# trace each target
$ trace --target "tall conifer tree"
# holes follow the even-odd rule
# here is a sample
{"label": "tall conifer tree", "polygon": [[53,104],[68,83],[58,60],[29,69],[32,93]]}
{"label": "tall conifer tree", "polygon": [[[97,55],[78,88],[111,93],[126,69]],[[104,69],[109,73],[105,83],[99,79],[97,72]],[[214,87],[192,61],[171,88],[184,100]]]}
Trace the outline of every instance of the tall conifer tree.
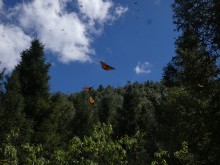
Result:
{"label": "tall conifer tree", "polygon": [[25,108],[25,112],[28,117],[33,118],[36,122],[40,122],[42,119],[42,114],[45,114],[44,110],[47,109],[49,98],[49,87],[48,83],[49,79],[48,71],[49,71],[50,64],[46,63],[46,59],[44,53],[44,48],[42,44],[37,40],[33,40],[30,48],[22,52],[21,57],[21,61],[14,70],[18,71],[20,84],[21,84],[21,91],[22,95],[24,98]]}
{"label": "tall conifer tree", "polygon": [[168,65],[164,69],[164,74],[163,78],[165,82],[165,84],[169,86],[182,84],[186,85],[191,85],[195,86],[199,84],[202,85],[206,85],[212,80],[219,76],[220,71],[217,63],[219,56],[219,51],[220,49],[218,41],[220,32],[216,30],[216,27],[219,26],[217,19],[219,17],[218,4],[215,0],[208,1],[198,0],[200,1],[188,0],[175,0],[172,6],[174,12],[173,21],[176,26],[177,31],[181,32],[181,34],[176,41],[176,55]]}
{"label": "tall conifer tree", "polygon": [[22,143],[26,143],[30,141],[30,137],[32,130],[32,121],[26,118],[26,116],[24,112],[24,101],[23,97],[21,93],[21,86],[18,76],[19,78],[18,74],[19,73],[14,70],[11,75],[7,78],[7,81],[5,85],[6,93],[5,91],[4,104],[5,109],[4,112],[4,132],[8,134],[12,131],[18,132],[19,136],[18,141],[15,143],[18,145]]}

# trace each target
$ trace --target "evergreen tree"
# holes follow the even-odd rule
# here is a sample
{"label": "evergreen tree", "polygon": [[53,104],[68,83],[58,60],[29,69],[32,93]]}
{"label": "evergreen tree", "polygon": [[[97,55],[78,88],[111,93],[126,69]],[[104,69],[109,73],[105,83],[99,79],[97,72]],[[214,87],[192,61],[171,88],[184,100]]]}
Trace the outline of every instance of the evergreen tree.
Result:
{"label": "evergreen tree", "polygon": [[205,1],[201,0],[197,1],[191,0],[176,0],[172,5],[174,13],[174,18],[173,16],[174,23],[177,27],[177,30],[181,32],[181,36],[176,40],[176,51],[177,55],[173,57],[171,62],[164,68],[164,72],[163,79],[167,86],[186,84],[194,87],[199,85],[202,86],[207,86],[211,80],[215,79],[219,75],[220,71],[216,63],[219,57],[219,49],[218,44],[215,38],[219,35],[219,30],[218,32],[213,30],[218,25],[218,21],[214,20],[218,17],[219,12],[213,9],[218,3],[214,1]]}
{"label": "evergreen tree", "polygon": [[[21,150],[21,145],[25,143],[30,142],[31,138],[31,134],[33,133],[32,126],[33,123],[30,119],[26,118],[26,116],[24,112],[24,105],[23,98],[21,94],[21,87],[18,76],[18,72],[14,71],[12,71],[12,72],[7,78],[5,84],[5,91],[3,105],[4,103],[4,110],[3,117],[1,121],[3,124],[3,130],[1,130],[1,134],[3,135],[1,139],[4,147],[6,141],[12,145],[12,147],[17,149],[16,153],[17,153],[18,156],[22,155]],[[9,138],[7,137],[12,135],[16,135],[16,138],[12,138],[8,139]]]}
{"label": "evergreen tree", "polygon": [[186,141],[188,142],[190,151],[192,152],[194,156],[192,161],[197,164],[213,164],[212,150],[212,146],[210,142],[211,139],[209,126],[210,120],[209,113],[210,98],[197,98],[190,92],[182,87],[171,88],[168,92],[165,100],[162,102],[160,110],[157,111],[158,129],[158,141],[162,141],[160,150],[167,150],[170,155],[169,160],[170,164],[174,164],[178,163],[174,157],[173,153],[179,149],[182,142]]}
{"label": "evergreen tree", "polygon": [[47,119],[50,115],[49,106],[49,97],[50,97],[48,81],[49,79],[48,72],[50,64],[46,63],[45,56],[43,50],[43,45],[37,40],[33,40],[30,48],[22,52],[21,57],[21,62],[17,65],[8,78],[5,86],[6,92],[4,98],[4,126],[5,130],[4,135],[8,134],[10,131],[15,130],[19,135],[15,142],[13,142],[18,149],[18,154],[22,155],[20,148],[22,144],[29,142],[40,143],[44,143],[48,137],[44,132],[52,133],[48,131],[47,124]]}
{"label": "evergreen tree", "polygon": [[[31,120],[27,119],[26,120],[26,116],[24,112],[24,100],[21,94],[21,85],[18,78],[18,73],[15,71],[13,71],[11,75],[7,78],[7,82],[5,86],[6,90],[5,97],[5,103],[4,101],[5,107],[5,111],[4,115],[5,123],[5,130],[7,130],[6,134],[13,130],[15,130],[20,133],[18,134],[20,135],[16,143],[19,144],[21,144],[23,142],[29,142],[31,133],[32,131],[32,124]],[[20,139],[20,142],[18,142],[19,141]]]}
{"label": "evergreen tree", "polygon": [[72,122],[74,118],[75,113],[75,109],[73,105],[68,99],[68,97],[60,93],[56,93],[51,96],[50,117],[46,120],[42,126],[41,132],[39,139],[40,143],[44,145],[47,150],[50,151],[58,147],[63,148],[65,147],[66,142],[67,142],[72,138],[71,133]]}
{"label": "evergreen tree", "polygon": [[99,121],[103,123],[109,123],[113,125],[114,128],[115,124],[115,119],[117,111],[117,110],[121,108],[123,103],[123,97],[115,92],[114,93],[114,89],[108,89],[108,93],[106,88],[106,93],[101,99],[99,109],[98,108]]}
{"label": "evergreen tree", "polygon": [[[91,105],[89,102],[90,95],[89,94],[85,92],[82,92],[74,95],[71,95],[69,99],[71,101],[75,108],[75,115],[71,123],[72,127],[70,129],[72,133],[71,135],[74,136],[78,136],[81,138],[85,135],[91,134],[90,133],[95,123],[97,123],[97,116],[95,107],[97,103],[96,100],[95,101],[94,105]],[[92,96],[94,99],[95,99],[94,97]]]}
{"label": "evergreen tree", "polygon": [[199,36],[198,41],[202,45],[209,51],[212,53],[212,57],[219,57],[219,54],[215,51],[220,48],[220,41],[219,43],[220,35],[219,27],[220,23],[219,19],[220,17],[220,4],[219,0],[211,0],[207,1],[201,0],[194,1],[196,0],[175,0],[172,6],[174,12],[173,21],[176,26],[178,31],[182,31],[183,32],[187,30],[185,29],[190,29],[191,33],[195,35]]}
{"label": "evergreen tree", "polygon": [[216,91],[213,95],[210,105],[209,109],[210,109],[209,121],[208,125],[210,130],[211,130],[211,137],[210,142],[211,140],[211,145],[210,149],[212,154],[213,159],[215,160],[213,164],[220,164],[220,129],[219,131],[220,125],[220,83],[219,80],[216,84]]}
{"label": "evergreen tree", "polygon": [[47,118],[48,118],[50,111],[48,110],[49,108],[49,95],[50,97],[49,88],[49,83],[48,85],[49,77],[48,73],[50,65],[50,64],[46,63],[46,61],[43,49],[43,45],[37,40],[33,40],[31,43],[31,47],[21,53],[21,61],[16,67],[13,72],[17,72],[18,76],[18,80],[20,84],[20,91],[21,95],[23,98],[24,106],[24,110],[26,117],[34,122],[33,128],[36,133],[37,134],[33,134],[33,136],[32,140],[36,142],[37,142],[36,138],[37,136],[36,135],[41,133],[39,129],[42,129],[42,125]]}
{"label": "evergreen tree", "polygon": [[135,117],[134,102],[132,102],[132,99],[135,97],[133,92],[132,91],[132,87],[130,84],[127,88],[126,92],[123,97],[123,105],[121,109],[118,109],[116,119],[117,117],[117,128],[116,132],[119,137],[124,136],[126,133],[129,136],[134,134],[136,131],[137,126],[135,121]]}

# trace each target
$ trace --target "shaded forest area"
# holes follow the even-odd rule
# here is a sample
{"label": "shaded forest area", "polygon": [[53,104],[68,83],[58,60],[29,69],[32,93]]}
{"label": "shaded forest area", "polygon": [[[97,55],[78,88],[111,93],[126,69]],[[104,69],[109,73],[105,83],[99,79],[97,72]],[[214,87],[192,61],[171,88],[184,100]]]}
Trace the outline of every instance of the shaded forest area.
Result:
{"label": "shaded forest area", "polygon": [[[46,62],[43,45],[37,40],[33,40],[30,48],[21,53],[21,61],[9,75],[5,75],[5,69],[0,73],[0,164],[9,165],[23,164],[32,165],[64,165],[79,164],[84,165],[91,164],[99,164],[104,165],[109,164],[150,165],[191,165],[220,164],[220,83],[219,78],[220,68],[219,64],[220,50],[220,0],[215,0],[175,0],[172,5],[173,13],[173,21],[176,26],[176,30],[180,32],[180,36],[176,40],[176,54],[164,68],[164,72],[161,82],[146,81],[145,83],[128,83],[123,87],[113,88],[109,86],[104,88],[101,84],[97,89],[87,92],[73,93],[69,95],[60,93],[50,93],[48,82],[50,78],[48,74],[50,64]],[[95,101],[94,105],[89,103],[90,95]]]}

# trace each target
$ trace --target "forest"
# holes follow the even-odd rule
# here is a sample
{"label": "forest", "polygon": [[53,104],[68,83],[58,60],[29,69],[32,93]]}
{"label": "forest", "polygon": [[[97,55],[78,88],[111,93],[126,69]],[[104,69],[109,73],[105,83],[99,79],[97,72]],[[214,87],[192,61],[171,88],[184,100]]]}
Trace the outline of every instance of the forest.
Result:
{"label": "forest", "polygon": [[[175,55],[164,68],[160,82],[147,81],[143,83],[136,82],[132,83],[128,81],[125,86],[116,88],[109,85],[104,87],[100,84],[97,89],[68,94],[58,93],[50,93],[49,81],[50,77],[48,73],[51,65],[46,60],[44,52],[44,45],[37,39],[32,40],[31,46],[21,53],[21,61],[10,74],[4,69],[0,71],[0,164],[5,165],[98,165],[118,165],[122,164],[135,165],[198,165],[220,164],[220,60],[220,0],[175,0],[172,5],[173,15],[173,21],[179,34],[175,41]],[[89,101],[91,97],[95,100],[92,105]]]}

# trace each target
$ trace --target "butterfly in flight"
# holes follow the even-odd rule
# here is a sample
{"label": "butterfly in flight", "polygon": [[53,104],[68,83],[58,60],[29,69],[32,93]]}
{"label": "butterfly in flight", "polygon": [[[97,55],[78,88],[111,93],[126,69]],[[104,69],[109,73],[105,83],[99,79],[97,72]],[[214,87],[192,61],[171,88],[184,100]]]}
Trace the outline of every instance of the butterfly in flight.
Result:
{"label": "butterfly in flight", "polygon": [[108,71],[109,70],[115,70],[115,68],[106,64],[105,62],[101,61],[100,62],[103,69]]}
{"label": "butterfly in flight", "polygon": [[92,90],[93,86],[91,87],[85,87],[84,86],[83,91],[88,92],[90,92]]}
{"label": "butterfly in flight", "polygon": [[92,105],[96,102],[94,100],[90,95],[89,103]]}

